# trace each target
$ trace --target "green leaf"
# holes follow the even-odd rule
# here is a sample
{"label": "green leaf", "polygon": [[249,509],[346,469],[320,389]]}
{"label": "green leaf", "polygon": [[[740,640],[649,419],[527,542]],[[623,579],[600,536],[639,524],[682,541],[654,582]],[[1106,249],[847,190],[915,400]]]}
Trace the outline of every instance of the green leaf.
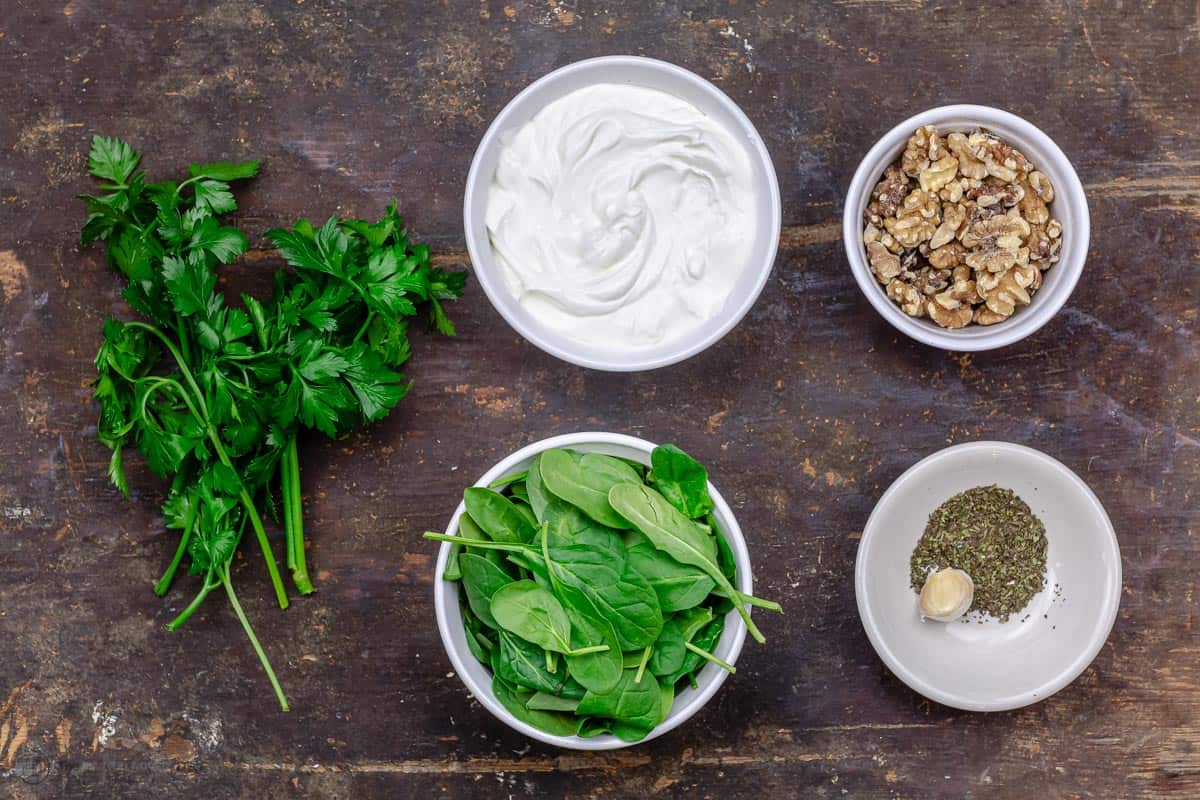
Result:
{"label": "green leaf", "polygon": [[601,693],[589,691],[580,702],[576,710],[577,715],[601,717],[620,721],[634,727],[648,731],[657,724],[661,716],[662,696],[657,681],[644,679],[640,683],[635,680],[637,670],[624,670],[616,686],[609,691]]}
{"label": "green leaf", "polygon": [[664,624],[661,635],[654,644],[654,648],[647,666],[650,673],[656,676],[668,676],[680,670],[689,652],[684,644],[691,641],[699,631],[713,620],[713,612],[707,608],[694,608],[687,611],[672,615]]}
{"label": "green leaf", "polygon": [[206,177],[221,181],[228,181],[251,178],[256,176],[259,170],[260,162],[256,160],[244,162],[228,162],[194,163],[189,166],[189,170],[192,177]]}
{"label": "green leaf", "polygon": [[468,513],[477,525],[486,532],[493,541],[506,543],[527,543],[534,540],[536,531],[514,506],[512,501],[492,490],[480,487],[471,487],[464,491],[464,502]]}
{"label": "green leaf", "polygon": [[206,217],[200,221],[192,234],[189,247],[193,249],[206,251],[222,263],[229,263],[247,249],[248,242],[245,236],[235,228],[220,226],[214,218]]}
{"label": "green leaf", "polygon": [[660,607],[664,614],[689,609],[701,604],[716,587],[716,582],[698,567],[678,562],[667,553],[656,548],[640,534],[630,534],[637,537],[635,543],[627,547],[626,552],[629,567],[641,575],[654,590],[658,598]]}
{"label": "green leaf", "polygon": [[497,633],[499,647],[491,653],[491,665],[494,674],[518,686],[542,692],[556,694],[560,692],[567,681],[565,669],[559,664],[559,672],[552,672],[546,669],[545,651],[519,637],[501,628]]}
{"label": "green leaf", "polygon": [[234,211],[238,207],[227,183],[215,180],[202,180],[194,185],[195,197],[195,203],[197,207],[206,209],[215,215]]}
{"label": "green leaf", "polygon": [[620,483],[641,486],[641,479],[631,467],[618,459],[597,453],[585,453],[577,460],[569,453],[559,448],[543,451],[538,462],[543,485],[552,494],[577,507],[597,522],[612,528],[625,529],[631,527],[630,523],[613,509],[609,502],[609,490]]}
{"label": "green leaf", "polygon": [[668,501],[687,517],[694,519],[702,517],[713,510],[713,502],[708,491],[708,477],[706,469],[698,462],[673,444],[666,444],[656,447],[652,452],[651,460],[652,476],[655,487]]}
{"label": "green leaf", "polygon": [[125,183],[139,163],[140,157],[128,144],[119,139],[97,135],[93,137],[88,158],[88,167],[91,174],[97,178],[121,185]]}
{"label": "green leaf", "polygon": [[752,620],[741,595],[725,576],[717,563],[716,546],[713,539],[706,531],[675,508],[659,493],[643,485],[620,484],[613,487],[608,496],[612,507],[642,533],[657,548],[666,552],[679,562],[701,568],[731,600],[746,624],[748,631],[760,643],[766,640]]}
{"label": "green leaf", "polygon": [[462,573],[462,584],[471,610],[481,622],[493,628],[501,627],[491,613],[492,596],[501,588],[513,582],[512,578],[493,562],[486,558],[472,553],[464,552],[459,555],[459,566]]}
{"label": "green leaf", "polygon": [[576,730],[577,722],[573,716],[558,712],[536,710],[527,708],[526,701],[533,693],[528,691],[522,692],[499,676],[494,676],[492,684],[493,693],[502,705],[519,720],[549,734],[557,736],[572,736]]}
{"label": "green leaf", "polygon": [[172,305],[179,314],[186,316],[207,311],[209,302],[216,285],[216,273],[202,265],[194,265],[172,255],[166,255],[162,262],[162,274]]}
{"label": "green leaf", "polygon": [[530,580],[510,582],[500,588],[492,595],[490,611],[499,626],[544,649],[555,652],[566,653],[573,651],[570,641],[570,622],[563,607],[553,595]]}
{"label": "green leaf", "polygon": [[[612,624],[622,651],[640,649],[652,644],[662,631],[663,619],[655,591],[640,574],[629,568],[618,540],[618,547],[606,551],[600,550],[589,543],[549,546],[547,567],[563,599],[573,606],[579,606]],[[580,596],[586,599],[587,606],[578,600]]]}

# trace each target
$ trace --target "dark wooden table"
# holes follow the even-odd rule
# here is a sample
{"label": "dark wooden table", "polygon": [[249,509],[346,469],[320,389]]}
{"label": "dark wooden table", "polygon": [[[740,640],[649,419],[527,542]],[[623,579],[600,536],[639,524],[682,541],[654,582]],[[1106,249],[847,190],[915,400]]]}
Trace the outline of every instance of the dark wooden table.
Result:
{"label": "dark wooden table", "polygon": [[[1195,797],[1200,795],[1200,641],[1192,628],[1200,557],[1200,378],[1196,299],[1200,220],[1200,11],[1193,2],[1095,3],[749,2],[594,4],[564,2],[283,2],[4,2],[0,22],[0,732],[0,797],[717,797]],[[417,336],[413,395],[383,423],[336,445],[312,440],[303,447],[305,499],[319,593],[276,610],[258,558],[240,560],[235,580],[294,705],[281,715],[234,617],[218,598],[180,634],[162,628],[195,588],[182,580],[163,602],[149,590],[174,545],[159,523],[162,486],[134,465],[132,502],[107,485],[88,382],[104,316],[128,314],[99,250],[77,247],[87,143],[93,133],[124,136],[145,152],[152,175],[176,175],[189,160],[263,158],[266,169],[240,196],[242,228],[261,232],[301,216],[378,215],[391,197],[444,264],[464,263],[460,202],[468,163],[483,129],[511,96],[536,77],[578,58],[613,53],[647,54],[676,62],[716,82],[748,112],[771,148],[783,192],[785,229],[775,272],[754,310],[727,339],[687,363],[645,375],[582,371],[545,355],[510,332],[474,282],[454,309],[458,339]],[[762,593],[784,601],[787,616],[763,618],[769,645],[746,647],[735,676],[688,725],[650,744],[602,756],[556,751],[511,732],[470,699],[445,657],[431,613],[433,547],[419,533],[444,525],[464,486],[510,450],[549,434],[604,429],[677,442],[707,463],[747,531]],[[1100,656],[1072,686],[1030,709],[991,715],[960,713],[923,700],[883,669],[857,619],[851,573],[859,535],[876,498],[905,467],[947,444],[980,439],[1014,440],[1053,454],[1085,478],[1106,505],[1121,538],[1126,583],[1119,620]],[[909,114],[954,100],[999,105],[1036,122],[1071,156],[1087,188],[1094,233],[1085,275],[1066,308],[1036,336],[1000,352],[971,356],[935,351],[897,336],[864,301],[851,277],[840,244],[841,201],[855,165],[879,134]],[[278,263],[259,249],[230,273],[260,276]]]}

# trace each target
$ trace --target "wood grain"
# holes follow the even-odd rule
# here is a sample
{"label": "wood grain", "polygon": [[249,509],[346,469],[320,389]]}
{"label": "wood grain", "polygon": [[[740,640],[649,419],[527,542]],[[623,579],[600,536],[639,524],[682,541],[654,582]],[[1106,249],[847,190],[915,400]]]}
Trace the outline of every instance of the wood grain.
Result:
{"label": "wood grain", "polygon": [[[550,2],[108,2],[8,0],[0,17],[0,485],[0,797],[206,796],[687,798],[864,797],[1143,798],[1200,796],[1200,640],[1192,628],[1200,548],[1200,367],[1196,310],[1200,248],[1200,107],[1195,103],[1200,11],[1194,3],[767,2],[570,3]],[[377,215],[392,197],[442,263],[465,262],[460,216],[465,171],[483,129],[516,91],[553,67],[609,52],[668,58],[716,82],[745,109],[767,141],[779,173],[786,223],[774,275],[748,318],[722,342],[684,364],[643,376],[584,372],[546,356],[512,334],[474,283],[453,310],[461,335],[453,341],[417,336],[413,395],[384,423],[340,443],[305,442],[303,483],[318,593],[278,612],[256,558],[238,565],[235,579],[296,710],[279,715],[235,619],[217,602],[176,635],[162,626],[190,595],[185,581],[162,602],[149,589],[173,548],[158,519],[162,487],[135,465],[131,502],[107,486],[88,383],[103,317],[127,313],[98,250],[77,248],[87,140],[96,132],[125,137],[146,153],[152,174],[173,174],[191,159],[263,158],[264,173],[240,195],[242,228],[259,232],[302,216]],[[599,428],[677,442],[705,462],[748,533],[761,593],[783,601],[787,616],[763,620],[768,646],[746,648],[737,675],[690,724],[648,745],[603,756],[557,752],[508,731],[468,697],[444,655],[431,617],[431,547],[419,533],[444,525],[463,487],[513,448],[550,434]],[[1032,708],[996,715],[963,714],[922,700],[884,670],[857,623],[851,578],[858,537],[876,498],[908,465],[947,444],[987,437],[1046,450],[1082,475],[1105,503],[1121,538],[1126,583],[1119,620],[1104,651],[1074,685]],[[856,163],[884,130],[914,112],[953,100],[997,105],[1035,121],[1069,154],[1087,187],[1094,231],[1086,275],[1065,309],[1035,337],[999,352],[970,356],[931,350],[898,337],[860,296],[846,265],[838,233],[842,199]],[[261,248],[231,270],[231,281],[260,282],[276,262]]]}

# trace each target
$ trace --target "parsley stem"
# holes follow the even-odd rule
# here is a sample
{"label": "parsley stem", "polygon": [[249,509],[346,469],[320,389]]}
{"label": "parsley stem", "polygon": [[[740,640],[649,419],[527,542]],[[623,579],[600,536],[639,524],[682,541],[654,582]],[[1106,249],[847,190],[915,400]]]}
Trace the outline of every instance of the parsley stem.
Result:
{"label": "parsley stem", "polygon": [[[186,362],[172,341],[157,327],[136,321],[126,323],[126,327],[134,327],[144,329],[159,338],[171,354],[194,397],[196,405],[192,403],[185,392],[180,393],[190,411],[204,425],[218,459],[233,471],[233,465],[221,442],[218,434],[210,421],[204,396]],[[240,498],[256,534],[280,608],[285,610],[289,604],[286,593],[270,544],[254,503],[239,476]]]}
{"label": "parsley stem", "polygon": [[175,574],[187,549],[188,543],[194,527],[196,516],[195,503],[189,503],[183,532],[174,555],[166,571],[155,585],[154,590],[159,597],[164,596],[169,589]]}
{"label": "parsley stem", "polygon": [[217,569],[231,604],[265,670],[282,710],[286,712],[290,710],[288,703],[273,669],[246,616],[237,598],[232,586],[228,562]]}
{"label": "parsley stem", "polygon": [[173,631],[182,626],[193,613],[203,602],[211,591],[215,589],[220,584],[211,582],[212,573],[211,571],[206,575],[204,584],[201,589],[185,609],[175,618],[166,625],[167,629]]}
{"label": "parsley stem", "polygon": [[[289,566],[292,571],[293,582],[300,594],[309,594],[315,591],[308,574],[304,541],[303,512],[297,439],[294,435],[289,440],[281,466],[289,475],[287,486],[288,495],[284,500],[285,518],[290,524],[288,526],[289,552],[291,559]],[[290,510],[290,518],[286,516]]]}

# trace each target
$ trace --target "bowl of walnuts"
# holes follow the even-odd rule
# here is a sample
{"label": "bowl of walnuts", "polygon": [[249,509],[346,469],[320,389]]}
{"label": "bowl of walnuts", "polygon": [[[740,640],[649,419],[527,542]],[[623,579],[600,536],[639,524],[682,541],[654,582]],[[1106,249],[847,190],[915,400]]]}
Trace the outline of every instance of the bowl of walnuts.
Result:
{"label": "bowl of walnuts", "polygon": [[928,110],[895,126],[868,153],[854,175],[844,208],[843,233],[848,259],[859,286],[876,310],[897,329],[924,343],[949,350],[980,351],[1009,345],[1037,331],[1063,306],[1079,279],[1087,255],[1090,223],[1084,188],[1065,154],[1045,133],[1024,119],[998,109],[973,105],[953,105]]}

